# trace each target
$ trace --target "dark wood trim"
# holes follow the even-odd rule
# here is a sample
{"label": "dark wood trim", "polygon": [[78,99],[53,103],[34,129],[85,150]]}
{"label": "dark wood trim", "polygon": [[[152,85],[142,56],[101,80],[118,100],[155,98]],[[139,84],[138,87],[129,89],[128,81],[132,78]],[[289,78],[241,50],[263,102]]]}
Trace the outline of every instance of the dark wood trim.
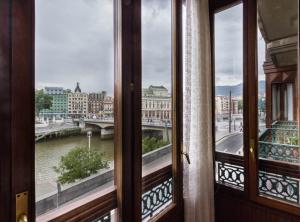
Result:
{"label": "dark wood trim", "polygon": [[266,160],[259,159],[259,170],[260,170],[264,171],[281,175],[283,175],[295,178],[300,178],[300,166],[295,164],[291,164],[282,162]]}
{"label": "dark wood trim", "polygon": [[173,188],[173,201],[176,205],[176,210],[174,216],[179,221],[183,221],[183,169],[182,156],[183,126],[183,69],[182,62],[183,64],[182,51],[182,7],[183,3],[182,0],[172,0],[172,142],[173,146],[172,159]]}
{"label": "dark wood trim", "polygon": [[115,75],[115,104],[118,108],[115,111],[115,130],[121,133],[115,139],[116,152],[115,159],[115,178],[117,189],[118,216],[118,221],[127,222],[136,222],[140,221],[141,215],[141,189],[142,185],[141,176],[141,166],[142,162],[141,145],[141,53],[141,0],[131,1],[121,1],[115,0],[115,12],[116,16],[115,25],[115,56],[116,60]]}
{"label": "dark wood trim", "polygon": [[226,193],[233,196],[243,199],[247,199],[247,195],[245,195],[245,192],[241,190],[228,186],[221,184],[219,184],[215,182],[215,199],[216,199],[218,195],[225,193]]}
{"label": "dark wood trim", "polygon": [[53,222],[66,222],[64,221],[73,222],[81,221],[84,222],[89,222],[98,218],[99,218],[117,207],[117,199],[116,190],[113,191],[98,198],[70,211],[59,216],[54,219],[48,221]]}
{"label": "dark wood trim", "polygon": [[177,208],[176,204],[173,203],[168,206],[159,214],[158,214],[151,219],[150,221],[153,222],[179,222],[184,221],[177,217],[176,218],[177,214]]}
{"label": "dark wood trim", "polygon": [[157,186],[163,182],[167,180],[172,177],[172,165],[169,165],[159,170],[147,175],[142,178],[142,184],[143,192],[144,192],[148,191]]}
{"label": "dark wood trim", "polygon": [[0,53],[1,57],[0,62],[0,126],[0,139],[1,143],[0,150],[0,215],[0,221],[11,221],[10,213],[11,209],[11,201],[10,196],[11,192],[11,148],[11,140],[10,136],[11,132],[11,103],[10,99],[11,95],[11,83],[10,79],[11,75],[11,1],[7,0],[2,0],[0,3]]}
{"label": "dark wood trim", "polygon": [[25,191],[29,191],[29,204],[28,221],[35,221],[35,177],[34,173],[35,153],[34,128],[34,115],[35,111],[34,100],[34,52],[34,0],[16,0],[11,2],[11,19],[12,23],[11,28],[11,69],[10,82],[11,86],[10,90],[11,110],[11,158],[12,162],[11,179],[11,221],[15,221],[15,204],[16,194]]}
{"label": "dark wood trim", "polygon": [[[248,109],[247,124],[248,122],[248,134],[245,143],[246,147],[245,152],[245,156],[246,166],[248,173],[246,174],[247,180],[247,186],[249,186],[248,194],[251,199],[254,199],[257,194],[257,140],[258,136],[257,125],[258,127],[257,116],[258,112],[257,107],[258,78],[257,67],[257,34],[256,25],[257,21],[256,10],[256,0],[244,0],[244,62],[245,76],[248,87],[246,92]],[[254,147],[254,153],[250,154],[249,150],[251,142],[253,143]]]}
{"label": "dark wood trim", "polygon": [[244,166],[244,157],[242,156],[231,154],[227,153],[215,152],[215,160],[218,161],[232,164],[240,166]]}

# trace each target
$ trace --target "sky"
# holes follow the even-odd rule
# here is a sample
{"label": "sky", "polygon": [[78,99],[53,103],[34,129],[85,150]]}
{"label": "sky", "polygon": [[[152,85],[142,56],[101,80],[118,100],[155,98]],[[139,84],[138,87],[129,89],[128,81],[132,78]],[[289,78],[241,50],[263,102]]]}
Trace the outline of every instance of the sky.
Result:
{"label": "sky", "polygon": [[[36,32],[35,36],[36,40],[35,48],[36,64],[36,88],[42,88],[46,86],[59,86],[68,89],[75,90],[76,82],[80,82],[81,89],[85,92],[99,92],[104,90],[113,95],[113,89],[114,71],[113,62],[114,50],[113,41],[114,37],[113,30],[113,0],[38,0],[36,3]],[[143,87],[147,87],[150,85],[163,85],[170,89],[171,83],[171,1],[151,0],[143,0],[142,9],[142,71]]]}
{"label": "sky", "polygon": [[[235,85],[239,84],[243,82],[243,11],[242,4],[238,5],[220,12],[215,15],[215,82],[217,86],[226,85]],[[262,80],[265,78],[262,67],[264,61],[265,49],[265,44],[258,29],[258,67],[259,79]]]}
{"label": "sky", "polygon": [[[42,88],[46,86],[60,86],[73,91],[78,81],[83,92],[98,92],[104,90],[112,96],[113,92],[114,69],[113,64],[114,49],[113,42],[113,0],[37,0],[36,6],[36,88]],[[163,85],[171,90],[171,0],[142,0],[142,84],[143,88],[153,85]],[[215,55],[216,85],[236,85],[242,82],[243,53],[242,14],[242,5],[240,4],[215,15],[215,38],[216,50]],[[262,67],[264,59],[264,39],[259,35],[258,53],[259,75],[260,80],[264,79]]]}

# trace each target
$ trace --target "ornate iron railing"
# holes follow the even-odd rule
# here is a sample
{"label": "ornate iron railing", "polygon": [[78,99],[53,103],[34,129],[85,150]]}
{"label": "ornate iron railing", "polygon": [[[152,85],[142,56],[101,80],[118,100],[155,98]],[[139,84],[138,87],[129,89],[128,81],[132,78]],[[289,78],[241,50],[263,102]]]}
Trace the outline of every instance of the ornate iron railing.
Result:
{"label": "ornate iron railing", "polygon": [[[298,163],[299,161],[299,154],[298,133],[298,129],[282,128],[274,128],[270,129],[266,129],[264,133],[260,136],[258,144],[259,152],[259,157],[262,158],[274,160],[287,162]],[[293,126],[295,125],[290,125]]]}
{"label": "ornate iron railing", "polygon": [[295,121],[274,121],[276,122],[272,123],[272,128],[283,128],[294,129],[298,129],[298,123]]}
{"label": "ornate iron railing", "polygon": [[217,183],[232,187],[236,189],[243,190],[244,190],[244,167],[242,166],[235,165],[224,162],[221,162],[217,161],[216,164],[216,181]]}
{"label": "ornate iron railing", "polygon": [[262,195],[268,196],[274,198],[287,201],[293,203],[299,203],[299,179],[297,179],[290,177],[267,172],[263,171],[259,171],[259,193]]}
{"label": "ornate iron railing", "polygon": [[290,162],[294,163],[298,163],[299,161],[299,146],[294,145],[282,144],[273,143],[269,142],[265,142],[259,141],[259,157],[262,158],[280,161]]}
{"label": "ornate iron railing", "polygon": [[144,220],[148,218],[150,218],[160,211],[160,209],[163,209],[165,205],[166,205],[172,201],[172,189],[173,187],[172,178],[169,178],[169,179],[165,181],[159,185],[146,192],[142,195],[142,220]]}

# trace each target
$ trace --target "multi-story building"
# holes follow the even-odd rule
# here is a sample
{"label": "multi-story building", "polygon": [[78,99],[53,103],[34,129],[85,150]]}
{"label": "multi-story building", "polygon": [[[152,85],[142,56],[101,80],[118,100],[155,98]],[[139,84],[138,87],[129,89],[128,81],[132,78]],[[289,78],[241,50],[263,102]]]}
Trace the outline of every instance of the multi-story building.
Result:
{"label": "multi-story building", "polygon": [[162,120],[171,121],[171,111],[172,107],[171,102],[171,96],[168,92],[168,89],[163,86],[153,86],[151,85],[150,87],[142,90],[142,118],[145,120]]}
{"label": "multi-story building", "polygon": [[88,115],[88,94],[86,93],[81,92],[81,90],[79,86],[79,84],[78,82],[74,92],[73,94],[72,92],[68,93],[68,114],[69,116],[74,118],[85,117]]}
{"label": "multi-story building", "polygon": [[45,93],[51,95],[63,94],[64,92],[64,91],[63,87],[45,87]]}
{"label": "multi-story building", "polygon": [[68,96],[66,91],[61,87],[45,87],[45,93],[52,96],[52,107],[51,105],[50,109],[44,109],[40,111],[40,115],[44,117],[45,118],[53,119],[56,118],[63,118],[67,117],[68,111]]}
{"label": "multi-story building", "polygon": [[109,96],[105,96],[103,104],[103,107],[102,116],[105,117],[113,118],[114,116],[114,101],[113,97]]}
{"label": "multi-story building", "polygon": [[101,115],[101,113],[104,109],[104,98],[106,97],[106,93],[107,92],[103,91],[100,93],[90,93],[88,96],[88,113],[91,115],[97,115],[95,116]]}
{"label": "multi-story building", "polygon": [[[215,97],[215,112],[217,115],[228,114],[229,112],[230,107],[229,98],[228,96],[221,96],[219,95]],[[238,98],[232,97],[231,100],[231,114],[238,114],[239,110],[238,109],[238,102],[239,102]]]}

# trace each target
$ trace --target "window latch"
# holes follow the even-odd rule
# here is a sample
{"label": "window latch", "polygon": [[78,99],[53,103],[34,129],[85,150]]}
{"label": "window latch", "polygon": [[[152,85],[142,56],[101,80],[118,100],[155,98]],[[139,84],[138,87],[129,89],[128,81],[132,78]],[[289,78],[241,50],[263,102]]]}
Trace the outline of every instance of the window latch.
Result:
{"label": "window latch", "polygon": [[189,164],[191,164],[189,154],[186,152],[182,152],[182,156],[183,154],[185,156],[188,163]]}

